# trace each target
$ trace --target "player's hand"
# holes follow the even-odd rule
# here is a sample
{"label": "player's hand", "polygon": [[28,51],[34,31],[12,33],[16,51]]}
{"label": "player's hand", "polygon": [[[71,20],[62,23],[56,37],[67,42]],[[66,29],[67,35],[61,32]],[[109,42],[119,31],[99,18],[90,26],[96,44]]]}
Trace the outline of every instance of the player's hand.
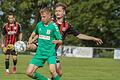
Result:
{"label": "player's hand", "polygon": [[97,45],[100,45],[104,42],[102,40],[98,38],[94,38],[93,40],[95,41]]}
{"label": "player's hand", "polygon": [[28,41],[27,44],[32,44],[32,41]]}
{"label": "player's hand", "polygon": [[5,46],[6,45],[2,44],[1,47],[4,48]]}
{"label": "player's hand", "polygon": [[55,44],[62,44],[62,41],[60,40],[53,40],[52,43]]}
{"label": "player's hand", "polygon": [[58,40],[53,40],[52,42],[53,44],[57,44],[58,42]]}

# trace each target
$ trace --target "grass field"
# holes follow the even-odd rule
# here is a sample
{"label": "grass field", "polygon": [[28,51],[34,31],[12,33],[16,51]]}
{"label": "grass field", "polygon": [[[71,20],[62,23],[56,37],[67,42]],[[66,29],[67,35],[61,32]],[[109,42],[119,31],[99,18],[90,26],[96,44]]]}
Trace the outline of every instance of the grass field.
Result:
{"label": "grass field", "polygon": [[[78,58],[67,58],[63,57],[62,59],[61,57],[62,68],[63,66],[63,71],[64,73],[62,78],[60,79],[63,80],[120,80],[120,60],[109,59],[103,58],[84,59]],[[33,80],[29,78],[25,75],[25,70],[32,56],[28,55],[19,55],[18,59],[19,59],[17,67],[17,74],[12,74],[12,72],[9,76],[5,76],[4,73],[4,55],[0,55],[0,80]],[[38,72],[40,72],[44,75],[48,77],[50,77],[49,70],[47,66],[47,64],[45,64],[45,67],[38,70]],[[10,69],[12,69],[12,60],[10,64],[10,66],[11,64]]]}

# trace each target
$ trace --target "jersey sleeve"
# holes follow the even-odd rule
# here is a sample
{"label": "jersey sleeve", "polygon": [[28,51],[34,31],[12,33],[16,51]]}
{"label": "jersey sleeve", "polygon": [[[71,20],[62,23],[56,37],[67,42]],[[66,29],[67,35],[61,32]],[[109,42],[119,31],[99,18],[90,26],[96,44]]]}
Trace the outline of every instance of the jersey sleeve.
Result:
{"label": "jersey sleeve", "polygon": [[55,27],[54,30],[54,34],[57,40],[62,40],[62,39],[58,26],[55,24],[54,23]]}
{"label": "jersey sleeve", "polygon": [[5,28],[6,26],[6,24],[5,24],[2,29],[2,35],[6,35],[6,33],[7,33]]}
{"label": "jersey sleeve", "polygon": [[75,27],[70,24],[69,23],[69,27],[67,31],[68,34],[71,34],[75,36],[77,36],[81,33],[79,31],[75,29]]}

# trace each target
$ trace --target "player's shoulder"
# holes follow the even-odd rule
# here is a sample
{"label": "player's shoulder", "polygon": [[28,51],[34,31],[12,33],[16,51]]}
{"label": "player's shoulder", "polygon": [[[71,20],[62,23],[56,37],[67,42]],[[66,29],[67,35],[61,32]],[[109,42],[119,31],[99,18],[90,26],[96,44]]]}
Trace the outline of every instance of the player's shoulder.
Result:
{"label": "player's shoulder", "polygon": [[51,24],[53,28],[58,29],[58,27],[55,22],[52,22]]}
{"label": "player's shoulder", "polygon": [[14,24],[21,24],[19,22],[15,21]]}
{"label": "player's shoulder", "polygon": [[8,24],[9,23],[4,23],[3,26],[4,29]]}
{"label": "player's shoulder", "polygon": [[20,23],[18,22],[13,23],[19,26],[17,27],[22,27]]}
{"label": "player's shoulder", "polygon": [[71,22],[66,20],[65,23],[69,25],[73,25],[72,24]]}
{"label": "player's shoulder", "polygon": [[40,21],[36,24],[44,24],[42,23],[44,22]]}
{"label": "player's shoulder", "polygon": [[57,27],[57,26],[55,22],[51,22],[52,26]]}
{"label": "player's shoulder", "polygon": [[66,20],[63,22],[63,26],[64,25],[69,29],[73,27],[73,26],[70,21]]}
{"label": "player's shoulder", "polygon": [[55,22],[51,22],[52,27],[51,25],[51,27],[54,29],[58,30],[58,27]]}
{"label": "player's shoulder", "polygon": [[40,20],[37,24],[37,26],[42,25],[44,23],[41,21]]}

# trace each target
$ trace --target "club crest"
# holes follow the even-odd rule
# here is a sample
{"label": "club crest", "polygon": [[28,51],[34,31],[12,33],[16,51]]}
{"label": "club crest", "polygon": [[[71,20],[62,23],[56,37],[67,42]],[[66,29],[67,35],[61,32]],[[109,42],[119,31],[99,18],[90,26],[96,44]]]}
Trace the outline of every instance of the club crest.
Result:
{"label": "club crest", "polygon": [[49,30],[47,30],[46,34],[50,34],[51,31]]}

